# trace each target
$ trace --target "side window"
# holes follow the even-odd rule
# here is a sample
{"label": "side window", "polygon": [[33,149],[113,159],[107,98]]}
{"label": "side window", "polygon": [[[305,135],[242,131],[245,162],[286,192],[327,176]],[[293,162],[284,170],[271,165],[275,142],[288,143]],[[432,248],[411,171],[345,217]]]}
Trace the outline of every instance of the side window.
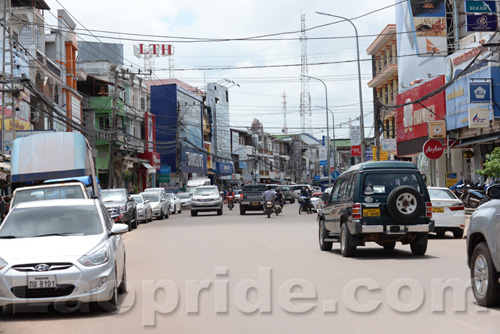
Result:
{"label": "side window", "polygon": [[356,180],[356,174],[350,176],[347,182],[346,197],[346,199],[351,200],[352,200],[354,196],[354,192]]}
{"label": "side window", "polygon": [[345,178],[338,179],[335,183],[333,189],[332,188],[331,202],[339,202],[341,199],[340,195],[341,197],[342,190],[345,184],[346,178],[344,177]]}

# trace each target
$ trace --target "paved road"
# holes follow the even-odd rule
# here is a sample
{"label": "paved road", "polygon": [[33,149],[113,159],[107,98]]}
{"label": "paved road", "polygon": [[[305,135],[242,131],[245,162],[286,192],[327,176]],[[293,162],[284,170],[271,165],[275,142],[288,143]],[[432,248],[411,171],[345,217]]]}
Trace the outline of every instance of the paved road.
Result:
{"label": "paved road", "polygon": [[[413,257],[408,246],[397,245],[395,250],[387,251],[373,243],[358,249],[357,258],[341,258],[337,244],[332,252],[320,252],[317,243],[317,227],[314,215],[297,215],[297,204],[286,205],[284,214],[270,219],[257,213],[240,216],[238,210],[225,210],[223,216],[208,214],[191,217],[188,211],[144,225],[124,236],[127,250],[129,293],[122,298],[122,305],[118,314],[108,314],[86,308],[69,314],[43,308],[23,308],[12,314],[10,309],[4,310],[0,325],[0,333],[140,333],[305,333],[314,332],[375,333],[498,333],[500,326],[500,309],[486,309],[477,307],[468,286],[469,272],[465,262],[465,240],[431,238],[426,257]],[[451,285],[455,290],[444,288]]]}

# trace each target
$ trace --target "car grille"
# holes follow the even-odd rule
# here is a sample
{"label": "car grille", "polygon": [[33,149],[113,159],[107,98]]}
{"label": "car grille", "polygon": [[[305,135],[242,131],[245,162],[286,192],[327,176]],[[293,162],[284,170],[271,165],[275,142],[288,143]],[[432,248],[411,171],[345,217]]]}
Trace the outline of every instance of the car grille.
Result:
{"label": "car grille", "polygon": [[107,208],[107,209],[110,214],[111,215],[118,214],[119,208]]}
{"label": "car grille", "polygon": [[211,202],[216,201],[216,199],[206,198],[206,199],[204,198],[202,199],[198,199],[195,201],[202,202]]}
{"label": "car grille", "polygon": [[[16,265],[11,268],[15,270],[22,272],[36,272],[35,267],[41,263],[36,263],[34,264],[30,264]],[[73,266],[73,264],[71,263],[46,263],[49,267],[48,271],[59,270],[64,270],[69,268]]]}
{"label": "car grille", "polygon": [[70,295],[74,291],[75,286],[70,284],[63,284],[58,286],[55,288],[29,289],[25,286],[21,286],[15,287],[11,289],[12,293],[18,298],[46,298],[61,297]]}

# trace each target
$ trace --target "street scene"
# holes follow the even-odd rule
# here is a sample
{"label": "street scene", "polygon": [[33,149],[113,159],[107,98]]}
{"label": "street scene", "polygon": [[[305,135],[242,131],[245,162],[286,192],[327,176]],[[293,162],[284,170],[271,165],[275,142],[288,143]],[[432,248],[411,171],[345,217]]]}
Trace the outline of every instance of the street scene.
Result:
{"label": "street scene", "polygon": [[500,324],[500,52],[499,1],[405,0],[307,1],[132,1],[0,0],[0,333],[203,333],[301,333],[320,332],[371,333],[499,333]]}

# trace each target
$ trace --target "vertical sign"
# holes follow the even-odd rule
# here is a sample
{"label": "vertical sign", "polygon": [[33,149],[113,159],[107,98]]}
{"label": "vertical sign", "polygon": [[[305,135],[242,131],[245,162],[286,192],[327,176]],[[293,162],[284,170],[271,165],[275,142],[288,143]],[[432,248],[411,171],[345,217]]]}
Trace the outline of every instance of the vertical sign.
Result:
{"label": "vertical sign", "polygon": [[360,127],[358,126],[351,126],[350,132],[351,146],[351,156],[361,156],[361,138]]}

